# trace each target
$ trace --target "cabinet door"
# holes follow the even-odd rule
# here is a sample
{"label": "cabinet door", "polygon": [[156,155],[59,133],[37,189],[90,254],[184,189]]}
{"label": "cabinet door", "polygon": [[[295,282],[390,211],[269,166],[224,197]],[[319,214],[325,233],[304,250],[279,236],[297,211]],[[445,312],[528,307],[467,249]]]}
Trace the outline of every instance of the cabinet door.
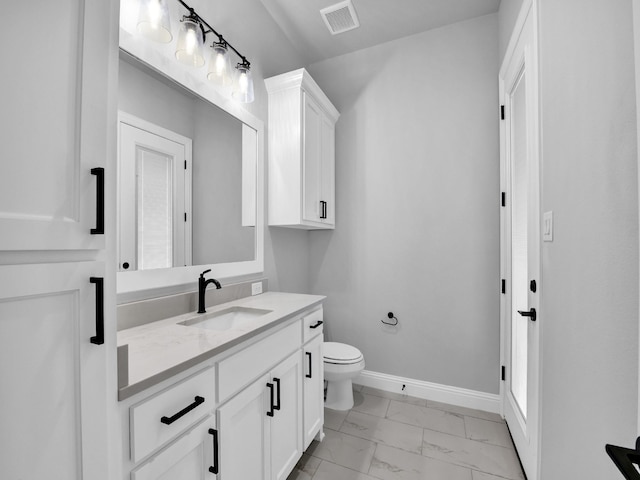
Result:
{"label": "cabinet door", "polygon": [[[0,250],[104,249],[104,234],[90,234],[91,229],[99,229],[97,206],[99,176],[91,173],[93,167],[105,167],[107,151],[107,136],[110,129],[107,119],[110,49],[110,19],[111,1],[58,0],[49,2],[3,2],[3,18],[8,19],[0,34],[3,46],[3,63],[11,66],[11,73],[3,76],[3,102],[0,112],[0,142],[3,146],[3,159],[0,175]],[[46,19],[46,27],[41,33],[25,27],[25,23],[34,18]],[[105,175],[116,175],[111,170]]]}
{"label": "cabinet door", "polygon": [[218,409],[219,440],[220,458],[219,478],[223,480],[235,480],[244,479],[259,480],[268,478],[268,431],[269,423],[266,415],[269,410],[269,400],[266,385],[269,377],[265,375],[245,389],[235,397]]}
{"label": "cabinet door", "polygon": [[153,457],[131,473],[131,480],[215,480],[216,462],[217,453],[215,451],[217,444],[214,415],[209,417],[181,437],[165,449]]}
{"label": "cabinet door", "polygon": [[270,419],[271,423],[270,433],[271,441],[271,480],[285,480],[302,454],[302,371],[301,352],[297,351],[273,369],[271,377],[276,389],[276,403],[278,408]]}
{"label": "cabinet door", "polygon": [[324,204],[325,211],[322,220],[323,223],[329,225],[335,225],[335,126],[328,117],[323,114],[321,124],[321,186],[320,199]]}
{"label": "cabinet door", "polygon": [[321,188],[321,178],[322,174],[321,165],[322,158],[321,151],[322,112],[317,103],[307,94],[303,92],[304,100],[303,125],[304,125],[303,134],[303,220],[310,222],[314,222],[321,223],[321,208],[320,204]]}
{"label": "cabinet door", "polygon": [[323,337],[319,335],[308,343],[303,348],[305,358],[303,359],[304,367],[303,412],[304,411],[303,431],[304,439],[303,450],[306,450],[316,435],[322,428],[324,421],[324,398],[323,357],[322,347],[323,343]]}
{"label": "cabinet door", "polygon": [[39,265],[20,265],[0,266],[0,377],[2,381],[0,399],[0,479],[27,479],[108,480],[107,439],[106,345],[91,343],[90,338],[96,336],[98,285],[90,284],[90,277],[103,277],[104,265],[98,261]]}

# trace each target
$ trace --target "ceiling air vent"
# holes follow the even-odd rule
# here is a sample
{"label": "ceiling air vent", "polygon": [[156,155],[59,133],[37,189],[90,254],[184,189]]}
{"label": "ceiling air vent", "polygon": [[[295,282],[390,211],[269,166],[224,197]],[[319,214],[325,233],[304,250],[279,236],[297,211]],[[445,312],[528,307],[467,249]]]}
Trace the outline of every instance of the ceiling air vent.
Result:
{"label": "ceiling air vent", "polygon": [[345,32],[359,27],[359,22],[351,0],[347,0],[320,10],[323,19],[329,30],[333,35]]}

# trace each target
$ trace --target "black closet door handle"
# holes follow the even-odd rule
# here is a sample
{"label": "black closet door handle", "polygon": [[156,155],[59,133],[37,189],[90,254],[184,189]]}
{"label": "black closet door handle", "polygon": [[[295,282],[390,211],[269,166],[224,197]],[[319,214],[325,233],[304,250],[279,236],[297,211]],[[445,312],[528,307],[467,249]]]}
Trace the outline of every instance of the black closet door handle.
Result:
{"label": "black closet door handle", "polygon": [[327,202],[325,201],[320,201],[320,218],[322,219],[326,219],[327,209],[326,210],[327,205]]}
{"label": "black closet door handle", "polygon": [[104,344],[104,279],[101,277],[90,277],[90,283],[96,284],[96,298],[95,303],[96,309],[95,314],[96,332],[95,336],[90,337],[90,342],[97,345],[101,345]]}
{"label": "black closet door handle", "polygon": [[313,325],[309,325],[311,326],[308,328],[315,329],[322,325],[323,323],[323,321],[316,321],[318,322]]}
{"label": "black closet door handle", "polygon": [[189,405],[172,416],[170,417],[165,416],[161,417],[161,423],[168,425],[170,425],[177,420],[189,412],[194,409],[205,401],[204,397],[198,396],[194,396],[194,402]]}
{"label": "black closet door handle", "polygon": [[105,185],[104,168],[102,167],[91,168],[91,174],[97,176],[96,197],[96,228],[91,228],[90,233],[94,235],[97,234],[104,234],[105,216]]}
{"label": "black closet door handle", "polygon": [[305,352],[308,357],[308,373],[304,376],[307,378],[312,378],[312,352]]}
{"label": "black closet door handle", "polygon": [[274,385],[271,383],[267,383],[266,385],[270,390],[270,411],[266,412],[267,416],[273,417],[274,415]]}
{"label": "black closet door handle", "polygon": [[218,474],[219,469],[218,454],[218,430],[210,428],[207,432],[213,436],[213,461],[214,465],[209,468],[209,472],[213,474]]}
{"label": "black closet door handle", "polygon": [[528,311],[519,311],[518,309],[518,312],[521,316],[528,317],[532,320],[530,321],[536,321],[537,317],[537,314],[535,308],[532,308]]}
{"label": "black closet door handle", "polygon": [[276,401],[277,403],[273,407],[274,410],[280,410],[281,408],[281,396],[280,379],[274,377],[273,380],[277,387]]}

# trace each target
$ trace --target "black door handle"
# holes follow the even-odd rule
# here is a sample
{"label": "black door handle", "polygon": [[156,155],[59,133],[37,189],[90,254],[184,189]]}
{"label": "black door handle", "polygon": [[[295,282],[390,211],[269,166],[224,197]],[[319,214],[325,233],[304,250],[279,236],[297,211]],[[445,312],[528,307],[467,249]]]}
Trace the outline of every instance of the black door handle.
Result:
{"label": "black door handle", "polygon": [[104,279],[100,277],[90,277],[90,283],[94,283],[96,286],[96,299],[95,303],[96,307],[95,317],[96,329],[96,335],[91,337],[90,338],[90,342],[97,345],[100,345],[104,344]]}
{"label": "black door handle", "polygon": [[304,376],[307,378],[312,378],[312,352],[305,352],[308,357],[308,373]]}
{"label": "black door handle", "polygon": [[326,219],[327,217],[327,211],[326,206],[327,208],[327,202],[325,201],[320,201],[320,218],[322,219]]}
{"label": "black door handle", "polygon": [[97,176],[96,197],[96,228],[91,228],[90,233],[92,234],[104,234],[105,216],[105,185],[104,168],[102,167],[91,168],[91,174]]}
{"label": "black door handle", "polygon": [[168,425],[170,425],[177,420],[201,404],[206,400],[200,396],[194,396],[194,402],[172,416],[170,417],[165,416],[161,417],[161,423]]}
{"label": "black door handle", "polygon": [[218,454],[218,430],[210,428],[207,432],[213,436],[213,461],[214,465],[209,468],[209,472],[213,474],[218,474],[219,469]]}
{"label": "black door handle", "polygon": [[276,403],[273,407],[274,410],[280,410],[281,408],[281,396],[280,379],[274,377],[273,380],[277,387],[276,402]]}
{"label": "black door handle", "polygon": [[323,321],[317,321],[314,325],[310,325],[310,327],[308,328],[315,329],[322,325],[323,323]]}
{"label": "black door handle", "polygon": [[273,417],[274,415],[274,386],[273,384],[268,382],[266,385],[270,390],[270,411],[266,412],[267,416]]}
{"label": "black door handle", "polygon": [[528,311],[519,311],[518,309],[518,312],[521,316],[528,317],[532,320],[530,321],[536,321],[537,317],[537,314],[535,308],[532,308]]}

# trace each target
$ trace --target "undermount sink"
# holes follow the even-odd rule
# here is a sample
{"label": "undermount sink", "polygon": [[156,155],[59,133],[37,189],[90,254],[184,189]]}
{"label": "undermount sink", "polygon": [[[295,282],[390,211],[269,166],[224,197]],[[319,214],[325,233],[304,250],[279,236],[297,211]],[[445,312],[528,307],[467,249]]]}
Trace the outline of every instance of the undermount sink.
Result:
{"label": "undermount sink", "polygon": [[220,331],[237,329],[243,327],[262,316],[272,312],[272,310],[268,310],[237,306],[219,311],[203,314],[198,314],[178,324],[188,326],[193,326],[199,328]]}

